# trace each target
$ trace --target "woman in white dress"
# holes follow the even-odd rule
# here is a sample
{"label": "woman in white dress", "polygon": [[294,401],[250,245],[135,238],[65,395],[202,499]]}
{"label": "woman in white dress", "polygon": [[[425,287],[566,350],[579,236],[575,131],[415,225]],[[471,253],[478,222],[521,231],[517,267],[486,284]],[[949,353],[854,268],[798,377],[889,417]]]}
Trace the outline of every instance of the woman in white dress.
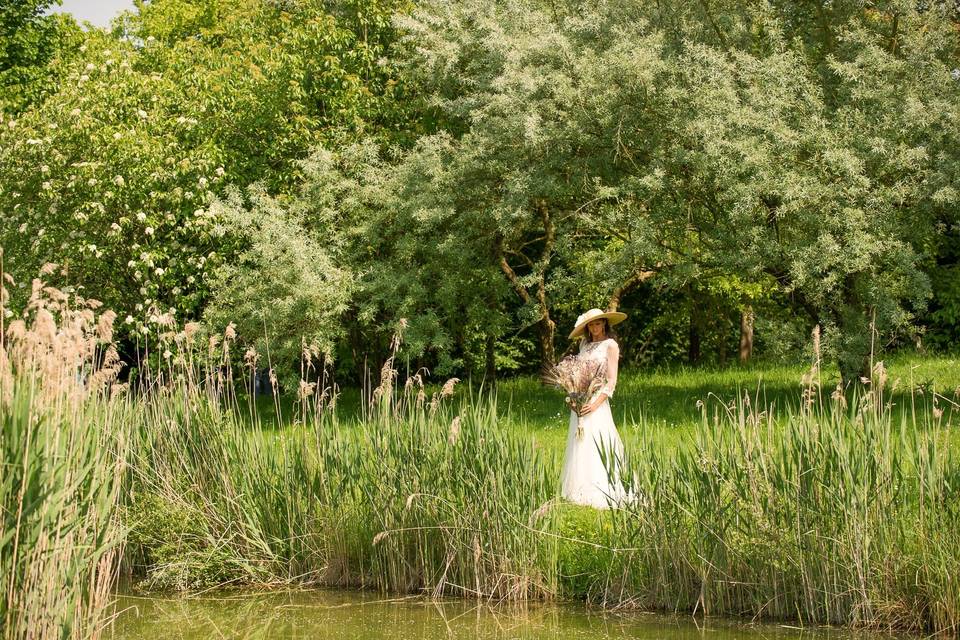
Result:
{"label": "woman in white dress", "polygon": [[[591,309],[579,317],[570,336],[571,340],[581,335],[580,356],[606,365],[606,384],[583,409],[579,417],[579,425],[582,429],[582,436],[578,438],[578,414],[571,409],[564,463],[561,476],[561,496],[569,501],[603,509],[620,504],[627,496],[621,483],[619,474],[623,455],[623,444],[614,423],[609,403],[616,387],[620,346],[610,333],[610,326],[623,321],[627,316],[619,312],[603,312],[599,309]],[[603,458],[606,458],[611,469],[610,475]]]}

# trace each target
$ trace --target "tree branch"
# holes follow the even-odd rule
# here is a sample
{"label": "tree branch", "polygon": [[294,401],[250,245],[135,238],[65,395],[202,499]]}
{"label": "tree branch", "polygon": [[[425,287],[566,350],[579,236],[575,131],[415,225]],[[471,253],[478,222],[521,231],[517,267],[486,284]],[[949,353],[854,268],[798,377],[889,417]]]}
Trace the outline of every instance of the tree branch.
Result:
{"label": "tree branch", "polygon": [[622,283],[614,289],[608,301],[607,307],[607,311],[616,311],[620,304],[624,295],[659,272],[662,264],[658,263],[654,269],[640,269],[634,272]]}

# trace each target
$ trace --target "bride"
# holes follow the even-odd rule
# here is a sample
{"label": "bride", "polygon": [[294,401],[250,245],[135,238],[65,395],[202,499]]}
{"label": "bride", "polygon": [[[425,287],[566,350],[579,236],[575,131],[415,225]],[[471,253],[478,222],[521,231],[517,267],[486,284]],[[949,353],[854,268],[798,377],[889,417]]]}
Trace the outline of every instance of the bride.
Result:
{"label": "bride", "polygon": [[[569,339],[581,336],[579,358],[586,358],[606,365],[606,384],[582,410],[579,419],[583,436],[577,437],[578,415],[571,408],[564,463],[561,476],[561,497],[576,503],[601,508],[619,504],[627,497],[619,478],[620,467],[623,459],[623,444],[614,423],[609,403],[616,387],[619,355],[619,346],[609,327],[624,321],[626,314],[618,312],[603,312],[595,307],[579,316]],[[611,471],[609,475],[604,459],[608,461]]]}

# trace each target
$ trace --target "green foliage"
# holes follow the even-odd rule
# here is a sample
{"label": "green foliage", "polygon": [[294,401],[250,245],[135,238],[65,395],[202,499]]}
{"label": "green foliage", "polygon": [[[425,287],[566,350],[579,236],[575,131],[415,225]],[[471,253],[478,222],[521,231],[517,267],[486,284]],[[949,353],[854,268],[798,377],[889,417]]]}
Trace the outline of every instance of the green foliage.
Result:
{"label": "green foliage", "polygon": [[82,40],[80,28],[69,15],[60,14],[44,15],[53,5],[60,4],[60,0],[3,0],[0,4],[0,114],[16,115],[42,99],[44,95],[54,92],[61,77],[60,68],[75,55]]}
{"label": "green foliage", "polygon": [[[246,339],[275,328],[281,359],[289,361],[304,338],[341,362],[340,374],[361,375],[363,352],[381,361],[400,318],[409,321],[403,356],[440,374],[531,368],[569,346],[561,337],[584,307],[619,304],[644,318],[636,362],[663,362],[704,351],[720,363],[736,350],[738,312],[750,305],[757,313],[757,354],[795,354],[798,337],[821,325],[823,355],[837,362],[848,382],[864,374],[872,351],[916,337],[930,297],[937,296],[928,324],[937,347],[951,344],[952,298],[947,261],[960,191],[960,83],[953,77],[958,43],[955,11],[894,1],[868,6],[845,0],[813,13],[783,2],[633,3],[389,1],[159,0],[139,3],[108,32],[90,32],[77,58],[62,57],[60,89],[0,125],[0,244],[21,287],[14,297],[22,306],[28,281],[46,261],[66,264],[71,282],[119,311],[130,333],[148,334],[165,312],[237,323]],[[34,5],[16,20],[40,20]],[[272,281],[281,299],[271,306]]]}
{"label": "green foliage", "polygon": [[[246,244],[234,261],[222,265],[211,277],[214,294],[204,316],[212,326],[224,326],[233,321],[240,335],[270,361],[261,363],[276,367],[287,389],[296,388],[302,352],[307,349],[315,353],[332,354],[341,330],[340,319],[353,293],[353,275],[338,266],[342,236],[334,227],[332,202],[305,198],[297,202],[308,205],[306,209],[286,210],[275,200],[259,190],[250,190],[251,209],[244,209],[238,191],[230,192],[225,200],[215,200],[210,212],[231,227],[234,238],[243,238]],[[327,238],[315,237],[306,231],[306,227],[326,230]]]}
{"label": "green foliage", "polygon": [[408,318],[402,357],[418,359],[430,351],[441,375],[463,365],[462,356],[472,335],[498,335],[508,327],[508,318],[496,301],[506,295],[506,284],[490,257],[490,247],[481,242],[473,228],[441,199],[450,192],[439,189],[416,189],[413,174],[432,175],[447,187],[456,182],[443,163],[448,140],[441,136],[421,141],[410,155],[410,162],[399,166],[389,161],[370,139],[335,151],[319,149],[304,166],[308,173],[300,196],[289,205],[290,210],[309,211],[305,228],[311,240],[336,251],[338,266],[356,275],[347,330],[352,338],[343,347],[380,357],[399,318]]}
{"label": "green foliage", "polygon": [[960,265],[957,260],[960,256],[960,245],[957,238],[958,225],[954,224],[949,226],[944,222],[942,240],[936,255],[928,262],[927,269],[930,274],[933,293],[930,312],[924,319],[925,329],[922,339],[925,344],[944,351],[952,351],[960,341]]}
{"label": "green foliage", "polygon": [[615,553],[610,549],[613,545],[612,522],[605,514],[593,508],[575,505],[561,505],[556,508],[552,530],[558,536],[557,569],[560,588],[563,596],[590,601],[601,598],[605,593],[610,572],[613,567]]}
{"label": "green foliage", "polygon": [[[321,174],[306,178],[308,197],[337,198],[337,226],[344,230],[340,265],[359,275],[351,306],[353,352],[363,336],[382,346],[398,317],[410,320],[406,356],[434,362],[440,372],[478,368],[479,345],[536,325],[541,358],[552,353],[554,325],[568,326],[584,306],[603,306],[613,291],[636,286],[638,273],[653,272],[660,296],[685,292],[691,335],[704,332],[721,361],[736,339],[735,313],[751,302],[778,316],[799,312],[824,329],[823,352],[839,362],[847,380],[856,379],[874,345],[909,334],[931,290],[921,260],[938,241],[933,221],[950,213],[955,193],[948,187],[956,172],[956,91],[946,61],[956,38],[935,16],[913,12],[900,21],[896,50],[889,50],[873,13],[837,12],[843,45],[826,58],[821,50],[798,47],[784,34],[786,13],[735,11],[724,18],[731,40],[708,28],[712,15],[685,14],[679,36],[652,27],[662,18],[652,6],[548,8],[519,0],[506,3],[424,3],[402,20],[406,72],[438,115],[441,131],[421,137],[413,148],[380,153],[369,143],[333,149]],[[686,339],[673,313],[672,350],[680,352]]]}
{"label": "green foliage", "polygon": [[[19,282],[27,282],[45,261],[66,264],[73,284],[96,296],[128,320],[128,330],[146,333],[153,317],[171,309],[185,317],[199,317],[208,294],[207,274],[240,248],[223,221],[210,214],[208,205],[231,184],[243,187],[260,180],[271,193],[290,191],[302,176],[299,163],[318,142],[356,136],[360,130],[389,133],[404,128],[404,116],[388,107],[397,83],[392,63],[383,61],[392,28],[386,20],[394,6],[364,3],[342,17],[326,13],[323,3],[296,3],[287,8],[265,0],[238,0],[228,3],[171,1],[143,3],[140,14],[128,14],[113,33],[89,32],[79,57],[65,66],[61,89],[16,119],[5,117],[0,128],[0,208],[4,213],[0,243],[6,250],[8,268]],[[22,305],[25,293],[22,289],[14,300]]]}
{"label": "green foliage", "polygon": [[208,525],[194,503],[190,509],[154,493],[135,493],[124,507],[122,520],[127,528],[127,560],[140,578],[136,588],[144,590],[189,591],[249,581],[251,577],[248,564],[232,555],[227,549],[208,538]]}

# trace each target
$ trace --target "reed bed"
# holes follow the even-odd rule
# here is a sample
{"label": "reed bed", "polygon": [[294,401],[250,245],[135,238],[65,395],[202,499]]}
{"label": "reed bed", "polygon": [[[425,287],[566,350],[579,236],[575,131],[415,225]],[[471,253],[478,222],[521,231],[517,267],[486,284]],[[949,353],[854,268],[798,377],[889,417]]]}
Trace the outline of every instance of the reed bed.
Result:
{"label": "reed bed", "polygon": [[[627,484],[641,498],[623,508],[601,513],[564,504],[556,498],[558,457],[499,425],[495,397],[467,395],[458,405],[445,400],[448,388],[428,399],[416,375],[401,389],[393,388],[397,373],[389,360],[360,420],[342,424],[328,406],[332,396],[302,396],[294,426],[277,432],[222,408],[226,402],[187,384],[178,386],[142,426],[137,451],[146,457],[134,461],[139,489],[203,528],[193,533],[192,555],[228,557],[209,584],[274,582],[369,587],[395,591],[517,600],[574,596],[608,607],[653,609],[923,631],[955,630],[958,620],[960,553],[956,531],[960,470],[936,402],[922,415],[893,410],[882,364],[861,395],[825,394],[809,375],[802,403],[793,408],[761,407],[761,392],[726,404],[716,397],[702,406],[701,421],[685,447],[669,445],[649,428],[626,463]],[[166,579],[178,563],[152,563],[154,586],[197,588],[205,585]],[[207,561],[184,561],[202,574]]]}
{"label": "reed bed", "polygon": [[132,568],[148,573],[147,587],[188,589],[227,584],[284,584],[374,587],[382,590],[476,597],[500,601],[547,597],[556,592],[555,543],[528,524],[537,510],[555,496],[556,456],[536,449],[523,437],[497,428],[495,399],[471,395],[451,403],[455,379],[429,398],[419,376],[400,390],[392,388],[397,374],[389,360],[381,373],[381,385],[369,396],[363,420],[344,425],[329,408],[336,394],[305,382],[294,425],[280,432],[261,426],[255,410],[241,418],[227,368],[227,384],[213,384],[203,367],[192,375],[165,376],[171,382],[148,405],[144,421],[138,425],[131,461],[131,502],[126,511],[132,528],[128,557]]}
{"label": "reed bed", "polygon": [[599,511],[566,504],[557,498],[560,453],[505,425],[494,395],[476,393],[452,380],[430,394],[419,371],[400,384],[393,356],[382,366],[379,387],[363,396],[361,416],[342,421],[336,409],[338,394],[310,364],[315,354],[304,348],[304,376],[294,405],[275,404],[277,427],[262,423],[252,400],[237,393],[261,357],[250,349],[240,358],[232,327],[215,335],[192,323],[178,329],[168,314],[155,315],[161,336],[130,391],[117,383],[109,312],[96,319],[96,302],[71,299],[36,282],[27,317],[0,330],[0,383],[3,529],[0,533],[3,635],[7,637],[86,637],[98,635],[118,571],[136,578],[140,588],[193,591],[225,586],[330,585],[507,601],[574,597],[609,608],[636,608],[955,633],[960,623],[959,463],[949,444],[955,437],[943,414],[952,401],[936,394],[918,411],[894,410],[882,364],[860,394],[821,393],[818,376],[808,375],[802,401],[791,409],[763,405],[761,392],[729,402],[714,397],[701,407],[700,422],[681,447],[648,424],[623,465],[623,480],[639,499],[618,509]]}
{"label": "reed bed", "polygon": [[646,608],[796,620],[807,623],[956,633],[960,619],[960,529],[960,465],[949,443],[952,435],[939,428],[940,413],[933,411],[910,423],[904,414],[897,423],[884,396],[885,375],[881,363],[862,394],[854,394],[851,402],[837,390],[828,399],[812,384],[801,407],[778,416],[745,396],[728,405],[716,403],[711,415],[705,406],[693,447],[664,453],[654,437],[629,463],[632,488],[644,498],[612,514],[623,545],[633,545],[619,560],[628,596],[623,603]]}
{"label": "reed bed", "polygon": [[[0,319],[0,635],[5,638],[97,637],[105,624],[104,613],[112,594],[113,577],[124,534],[116,519],[123,473],[130,405],[122,400],[110,401],[115,392],[116,353],[100,347],[111,342],[112,316],[104,313],[95,321],[96,302],[74,299],[55,290],[46,290],[35,280],[27,314],[4,327]],[[0,290],[0,318],[4,317],[7,289]],[[13,283],[5,276],[2,285]]]}

